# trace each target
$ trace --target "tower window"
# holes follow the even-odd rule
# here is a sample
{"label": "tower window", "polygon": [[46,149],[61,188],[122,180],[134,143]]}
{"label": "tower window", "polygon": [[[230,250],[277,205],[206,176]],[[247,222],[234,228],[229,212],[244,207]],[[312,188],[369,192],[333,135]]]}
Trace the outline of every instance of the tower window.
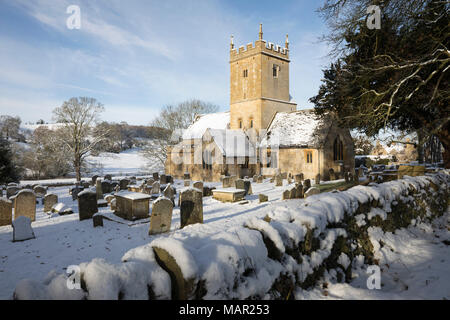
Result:
{"label": "tower window", "polygon": [[243,70],[243,76],[244,78],[248,77],[248,69],[244,69],[246,70]]}
{"label": "tower window", "polygon": [[333,157],[335,161],[343,160],[343,144],[339,137],[339,136],[335,139],[334,143],[333,148],[334,157]]}
{"label": "tower window", "polygon": [[242,128],[242,120],[239,120],[239,128],[243,129]]}
{"label": "tower window", "polygon": [[273,65],[273,76],[274,78],[278,78],[278,76],[280,68],[278,65],[274,64]]}
{"label": "tower window", "polygon": [[250,122],[250,128],[253,128],[253,119],[251,119]]}

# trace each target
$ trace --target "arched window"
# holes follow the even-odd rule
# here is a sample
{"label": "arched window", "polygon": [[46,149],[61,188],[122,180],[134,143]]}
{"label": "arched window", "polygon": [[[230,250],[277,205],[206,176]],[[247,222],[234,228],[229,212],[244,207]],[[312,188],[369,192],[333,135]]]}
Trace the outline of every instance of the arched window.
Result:
{"label": "arched window", "polygon": [[343,144],[340,138],[337,136],[334,142],[333,148],[334,160],[336,161],[343,160]]}

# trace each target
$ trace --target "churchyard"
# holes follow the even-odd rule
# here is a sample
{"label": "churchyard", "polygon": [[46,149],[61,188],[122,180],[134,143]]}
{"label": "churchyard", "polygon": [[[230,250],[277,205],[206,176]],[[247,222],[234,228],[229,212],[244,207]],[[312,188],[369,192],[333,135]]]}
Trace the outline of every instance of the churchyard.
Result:
{"label": "churchyard", "polygon": [[[170,176],[156,173],[150,176],[126,177],[111,176],[86,178],[78,185],[61,182],[65,186],[58,186],[54,181],[47,187],[45,181],[35,181],[33,186],[26,181],[2,189],[3,197],[0,202],[0,271],[1,279],[0,299],[11,299],[18,283],[26,279],[40,280],[51,274],[64,274],[68,267],[100,258],[112,264],[120,264],[125,254],[132,249],[157,241],[186,239],[190,241],[220,234],[227,230],[243,226],[257,230],[265,230],[257,221],[263,221],[284,212],[293,212],[308,205],[308,198],[320,194],[338,193],[358,184],[374,186],[382,182],[379,173],[366,175],[362,170],[349,174],[336,175],[337,180],[317,182],[313,179],[303,179],[301,173],[293,176],[280,173],[270,177],[257,176],[249,178],[223,177],[222,182],[190,181],[188,174],[184,180],[175,180]],[[402,174],[413,174],[415,168],[396,170]],[[311,198],[310,203],[320,203],[317,198]],[[392,176],[394,168],[386,168]],[[428,168],[428,172],[433,174],[435,169]]]}

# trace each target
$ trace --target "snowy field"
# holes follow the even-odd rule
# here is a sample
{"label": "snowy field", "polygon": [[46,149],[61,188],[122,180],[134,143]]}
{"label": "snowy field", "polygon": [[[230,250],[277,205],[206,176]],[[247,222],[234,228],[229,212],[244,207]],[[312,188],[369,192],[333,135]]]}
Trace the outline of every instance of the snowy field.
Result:
{"label": "snowy field", "polygon": [[[178,207],[174,208],[171,231],[165,235],[148,236],[149,219],[133,223],[117,218],[113,221],[104,220],[104,227],[93,228],[92,220],[79,221],[77,202],[72,200],[68,187],[60,187],[50,188],[48,192],[57,194],[59,201],[72,208],[75,214],[64,216],[50,216],[43,212],[43,205],[37,205],[37,219],[32,225],[37,239],[12,243],[12,226],[0,227],[0,299],[10,299],[18,282],[23,279],[43,280],[52,270],[63,274],[68,266],[90,261],[95,258],[102,258],[111,263],[118,264],[125,253],[131,249],[147,244],[157,238],[173,237],[176,229],[176,239],[187,239],[191,242],[202,238],[206,235],[213,235],[234,226],[241,226],[252,217],[263,218],[269,213],[297,210],[306,201],[302,199],[281,201],[281,195],[288,185],[276,187],[267,180],[261,184],[252,183],[253,195],[247,197],[249,204],[221,203],[209,197],[204,198],[204,224],[188,226],[180,231],[180,216]],[[450,240],[448,228],[449,212],[433,225],[422,224],[399,231],[393,234],[380,235],[375,228],[370,235],[373,243],[379,243],[382,237],[383,248],[375,246],[376,254],[382,268],[382,282],[383,286],[381,290],[368,290],[366,286],[367,275],[364,268],[354,270],[354,280],[349,284],[338,284],[326,283],[326,289],[322,285],[308,291],[299,290],[294,294],[297,299],[435,299],[450,298],[450,276],[448,272],[450,265],[450,247],[442,242]],[[259,204],[257,193],[263,193],[269,196],[269,202]],[[177,192],[183,188],[182,181],[176,180],[175,185]],[[109,208],[98,208],[103,213],[114,217]],[[205,183],[209,186],[218,186],[218,183]]]}

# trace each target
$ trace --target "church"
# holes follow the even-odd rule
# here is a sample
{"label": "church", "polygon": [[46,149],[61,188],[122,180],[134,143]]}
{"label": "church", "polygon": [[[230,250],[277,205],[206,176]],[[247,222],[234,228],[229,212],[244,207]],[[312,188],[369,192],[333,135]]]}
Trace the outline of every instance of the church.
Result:
{"label": "church", "polygon": [[322,180],[330,180],[330,172],[340,173],[354,170],[354,144],[349,130],[338,127],[336,119],[331,115],[324,119],[317,118],[312,110],[297,110],[297,105],[292,99],[289,89],[289,42],[287,34],[284,47],[263,40],[262,24],[260,25],[258,41],[236,48],[232,36],[230,44],[230,110],[225,112],[197,115],[193,123],[183,133],[179,143],[168,148],[165,172],[177,178],[183,178],[187,172],[192,180],[213,181],[220,181],[221,177],[235,175],[242,178],[258,175],[271,176],[278,172],[294,175],[302,172],[305,179],[314,179],[319,173]]}

